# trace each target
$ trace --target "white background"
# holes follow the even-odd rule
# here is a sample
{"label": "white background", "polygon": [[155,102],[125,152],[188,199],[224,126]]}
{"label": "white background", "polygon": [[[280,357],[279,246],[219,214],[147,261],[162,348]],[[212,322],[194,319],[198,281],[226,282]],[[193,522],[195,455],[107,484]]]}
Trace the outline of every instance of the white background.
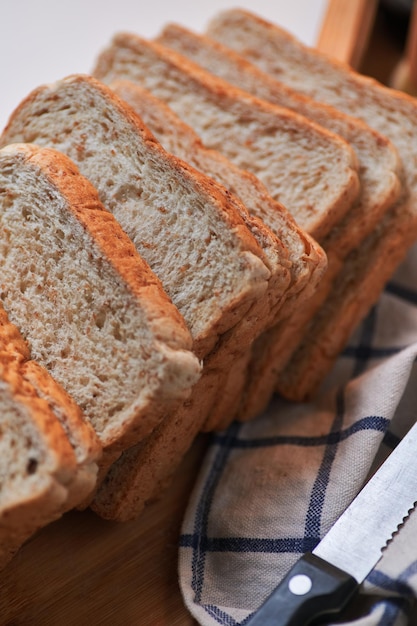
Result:
{"label": "white background", "polygon": [[122,31],[134,32],[144,37],[155,37],[166,22],[175,21],[198,32],[203,32],[208,21],[217,11],[238,6],[248,9],[269,20],[277,23],[297,36],[305,43],[311,45],[315,43],[328,0],[255,0],[249,1],[207,0],[203,2],[196,0],[70,0],[63,2],[57,0],[0,0],[0,131],[4,127],[10,114],[20,101],[33,89],[43,83],[55,81],[73,73],[87,73],[92,70],[97,55],[108,43],[115,32]]}

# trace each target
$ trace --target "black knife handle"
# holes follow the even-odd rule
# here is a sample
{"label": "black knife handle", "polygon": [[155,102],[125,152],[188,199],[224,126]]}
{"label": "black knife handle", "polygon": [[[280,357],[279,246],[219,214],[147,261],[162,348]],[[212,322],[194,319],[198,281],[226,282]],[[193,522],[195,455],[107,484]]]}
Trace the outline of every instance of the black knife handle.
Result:
{"label": "black knife handle", "polygon": [[326,615],[339,613],[353,596],[359,585],[354,578],[310,552],[301,557],[256,613],[246,622],[246,626],[307,626],[312,620]]}

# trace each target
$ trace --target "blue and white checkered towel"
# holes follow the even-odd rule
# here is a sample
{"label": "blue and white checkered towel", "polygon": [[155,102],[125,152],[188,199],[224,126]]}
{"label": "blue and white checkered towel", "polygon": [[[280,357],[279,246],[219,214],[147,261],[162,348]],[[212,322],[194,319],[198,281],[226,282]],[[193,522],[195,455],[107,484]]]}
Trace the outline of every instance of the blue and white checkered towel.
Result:
{"label": "blue and white checkered towel", "polygon": [[[326,389],[313,404],[292,404],[276,398],[264,415],[248,424],[234,424],[226,431],[214,436],[189,504],[183,525],[179,554],[180,583],[186,605],[197,621],[204,626],[243,625],[301,554],[313,548],[355,496],[376,464],[388,454],[417,418],[417,246],[384,291],[378,303],[355,334],[327,380]],[[353,612],[348,613],[343,623],[364,626],[412,625],[409,615],[417,593],[417,512],[412,514],[397,537],[384,552],[382,559],[368,577]]]}

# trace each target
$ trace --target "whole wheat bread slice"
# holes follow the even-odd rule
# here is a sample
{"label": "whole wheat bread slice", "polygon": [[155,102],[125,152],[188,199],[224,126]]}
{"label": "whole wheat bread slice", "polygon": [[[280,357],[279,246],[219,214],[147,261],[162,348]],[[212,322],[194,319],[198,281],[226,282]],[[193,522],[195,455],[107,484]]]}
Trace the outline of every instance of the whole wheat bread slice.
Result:
{"label": "whole wheat bread slice", "polygon": [[[132,243],[111,214],[104,209],[93,186],[83,177],[70,159],[57,151],[28,144],[12,144],[0,150],[0,201],[2,282],[0,298],[11,322],[15,324],[29,345],[31,358],[41,364],[76,401],[94,429],[105,453],[114,454],[148,434],[171,407],[184,400],[201,374],[200,363],[190,351],[192,341],[183,319],[164,291],[159,280],[137,253]],[[38,389],[46,397],[50,397],[51,388],[38,377]],[[25,373],[29,380],[33,369]]]}
{"label": "whole wheat bread slice", "polygon": [[[193,129],[180,119],[169,106],[136,83],[128,80],[117,80],[109,84],[111,88],[136,111],[167,151],[179,157],[223,186],[235,199],[236,208],[243,216],[267,257],[270,269],[278,263],[277,252],[284,244],[290,272],[290,285],[285,293],[286,301],[293,295],[306,291],[309,295],[314,292],[318,281],[314,276],[315,272],[321,274],[323,263],[323,253],[315,240],[299,227],[287,209],[272,199],[259,179],[247,171],[239,169],[219,152],[207,148]],[[273,316],[281,307],[281,300],[276,308],[271,307]],[[284,253],[280,252],[281,259]]]}
{"label": "whole wheat bread slice", "polygon": [[[393,272],[416,237],[416,200],[417,186],[414,173],[417,156],[415,141],[417,104],[413,98],[383,86],[374,80],[358,74],[345,65],[303,45],[282,29],[249,12],[238,9],[223,12],[212,21],[207,31],[209,36],[233,49],[263,71],[290,88],[358,118],[388,138],[396,146],[403,165],[403,180],[404,192],[400,201],[400,206],[393,210],[391,218],[387,216],[384,229],[379,227],[366,243],[367,249],[373,253],[359,260],[353,252],[349,261],[352,267],[360,267],[361,271],[355,287],[357,293],[370,289],[369,306],[375,299],[375,294],[383,288],[384,282]],[[298,398],[315,390],[342,348],[348,334],[345,327],[343,334],[344,340],[337,343],[327,340],[328,332],[343,323],[347,323],[352,329],[368,310],[362,298],[345,309],[347,318],[343,319],[344,299],[340,296],[337,307],[335,302],[330,311],[322,312],[313,326],[308,329],[309,340],[303,343],[298,353],[279,378],[278,390],[287,395]],[[374,261],[383,257],[384,265],[379,276],[374,273]],[[324,314],[331,315],[327,331],[324,325]],[[353,273],[346,270],[352,284]],[[384,244],[385,237],[392,241]],[[319,345],[326,345],[326,350],[321,349]],[[310,381],[307,389],[306,380]]]}
{"label": "whole wheat bread slice", "polygon": [[[257,343],[256,362],[252,364],[249,381],[242,373],[240,387],[250,398],[252,385],[257,407],[263,406],[275,387],[274,374],[283,367],[299,344],[314,315],[319,314],[324,324],[322,307],[325,301],[327,312],[334,309],[329,300],[340,297],[332,289],[333,285],[352,281],[351,269],[344,267],[343,260],[351,251],[357,248],[399,198],[401,193],[401,164],[396,149],[390,141],[359,120],[348,116],[334,108],[302,95],[275,80],[232,50],[208,37],[194,33],[178,24],[168,24],[156,40],[191,59],[209,71],[234,85],[270,102],[290,109],[302,114],[341,136],[354,148],[359,163],[360,191],[358,198],[347,214],[320,243],[326,252],[329,264],[326,279],[321,282],[308,308],[300,308],[285,325],[281,324]],[[212,419],[222,429],[236,413],[236,408],[242,394],[237,394],[232,405],[229,392],[228,402]],[[341,345],[346,339],[347,322],[342,320],[338,327],[333,324],[332,330],[334,345]],[[364,311],[366,295],[359,293]],[[356,320],[345,308],[346,319]],[[368,294],[370,303],[374,301],[374,294],[372,290]],[[235,367],[230,379],[237,379]],[[239,388],[234,380],[232,388]],[[341,339],[335,340],[339,331]],[[272,372],[268,373],[267,362]]]}
{"label": "whole wheat bread slice", "polygon": [[[111,88],[135,109],[165,148],[221,183],[242,200],[251,214],[261,219],[276,230],[288,249],[291,266],[291,284],[286,292],[285,302],[280,301],[271,311],[271,315],[267,316],[254,308],[252,315],[259,317],[259,331],[267,329],[279,320],[292,314],[295,308],[304,307],[303,303],[315,293],[321,281],[325,263],[319,260],[319,249],[311,238],[298,228],[285,208],[279,205],[269,196],[258,179],[252,175],[237,168],[220,153],[204,147],[199,138],[190,127],[180,120],[169,107],[150,93],[130,81],[122,81],[111,82]],[[227,341],[223,341],[221,348],[217,347],[215,356],[211,354],[211,364],[216,360],[219,371],[224,370],[216,386],[216,399],[204,428],[210,431],[216,424],[216,406],[233,420],[233,410],[230,404],[231,394],[236,399],[241,394],[241,385],[244,379],[242,373],[238,382],[238,371],[244,367],[252,341],[248,343],[242,335],[237,348],[227,352]],[[263,247],[267,243],[271,248],[271,232],[257,218],[256,229],[264,238]],[[230,379],[230,389],[224,388],[227,379]],[[224,409],[219,408],[226,402]],[[257,335],[252,335],[253,341]]]}
{"label": "whole wheat bread slice", "polygon": [[[158,274],[165,288],[184,315],[192,334],[194,348],[200,358],[205,357],[223,333],[230,333],[245,314],[249,319],[252,306],[261,303],[265,314],[266,294],[271,273],[263,261],[265,254],[247,227],[247,219],[235,210],[225,190],[181,161],[166,153],[132,110],[108,88],[88,76],[75,76],[60,82],[52,87],[41,87],[18,108],[6,129],[3,140],[36,138],[36,142],[53,144],[69,154],[96,186],[105,206],[115,214],[138,248]],[[177,464],[193,441],[195,429],[201,427],[194,411],[189,411],[190,429],[174,429],[174,436],[182,445]],[[280,271],[282,292],[287,289],[289,278],[286,257]],[[160,483],[159,470],[174,472],[175,464],[166,469],[161,458],[152,479],[153,483]],[[201,389],[198,401],[203,415],[207,400],[206,385],[203,403]],[[205,365],[203,375],[205,380],[218,374]],[[77,125],[74,129],[68,110],[73,110]],[[110,163],[113,171],[108,171],[107,154],[111,154]],[[92,137],[90,146],[85,145],[86,137]],[[96,502],[95,511],[105,514]],[[171,411],[167,418],[174,419],[175,411]],[[254,324],[247,323],[246,328],[249,332]]]}
{"label": "whole wheat bread slice", "polygon": [[272,197],[286,206],[300,226],[316,238],[323,238],[348,210],[359,192],[356,157],[352,148],[338,136],[309,121],[304,117],[256,98],[205,71],[182,56],[154,42],[147,41],[133,34],[121,33],[114,37],[110,45],[99,57],[93,75],[107,83],[123,78],[136,82],[168,104],[178,116],[195,130],[206,147],[220,151],[239,168],[249,171],[259,177]]}

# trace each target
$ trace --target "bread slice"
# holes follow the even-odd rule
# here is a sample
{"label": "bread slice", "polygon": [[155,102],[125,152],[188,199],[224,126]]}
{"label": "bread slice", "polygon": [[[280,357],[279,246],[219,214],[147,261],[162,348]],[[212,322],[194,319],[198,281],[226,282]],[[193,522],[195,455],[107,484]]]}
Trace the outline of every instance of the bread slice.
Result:
{"label": "bread slice", "polygon": [[[242,200],[255,221],[252,226],[261,245],[267,254],[275,253],[274,235],[263,223],[273,227],[287,247],[291,264],[291,284],[285,294],[285,301],[281,300],[272,307],[269,316],[257,308],[252,309],[252,317],[259,320],[258,333],[267,329],[282,319],[288,318],[295,308],[303,307],[303,303],[315,293],[323,281],[324,258],[315,242],[297,226],[286,209],[273,200],[256,177],[239,169],[218,152],[206,148],[193,130],[178,118],[170,108],[149,92],[130,81],[119,80],[110,84],[111,88],[130,105],[141,117],[165,148],[224,185]],[[244,365],[248,359],[248,351],[257,334],[252,333],[249,343],[245,327],[249,320],[240,325],[240,339],[236,348],[229,351],[226,338],[210,358],[211,366],[216,361],[220,375],[215,388],[216,398],[210,410],[210,417],[203,428],[210,430],[217,426],[215,414],[219,411],[233,418],[233,410],[231,406],[231,395],[236,403],[242,391]],[[275,259],[269,258],[269,268],[273,267]],[[231,382],[225,387],[227,379]]]}
{"label": "bread slice", "polygon": [[309,121],[304,117],[256,98],[205,71],[182,56],[154,42],[147,41],[133,34],[121,33],[114,37],[110,45],[99,57],[93,74],[106,83],[123,78],[136,82],[167,103],[199,136],[206,147],[220,151],[239,168],[249,171],[259,177],[272,197],[287,207],[299,225],[316,239],[324,237],[348,210],[359,191],[356,158],[352,148],[338,136]]}
{"label": "bread slice", "polygon": [[[123,100],[127,102],[142,119],[166,150],[182,159],[226,188],[230,194],[242,202],[234,200],[236,208],[243,216],[267,257],[270,270],[277,264],[277,251],[284,244],[290,271],[290,284],[285,298],[303,291],[314,292],[318,280],[313,277],[323,264],[323,253],[319,246],[304,230],[300,228],[286,208],[272,199],[258,178],[247,171],[241,170],[217,151],[208,149],[191,127],[181,120],[168,105],[138,84],[128,80],[116,80],[109,85]],[[246,210],[250,217],[245,216]],[[284,253],[280,252],[281,260]]]}
{"label": "bread slice", "polygon": [[[322,307],[326,301],[326,311],[334,310],[331,300],[340,297],[333,290],[333,285],[347,282],[344,272],[352,282],[351,270],[344,266],[343,259],[353,250],[357,248],[399,198],[401,193],[401,163],[396,149],[390,141],[361,121],[346,115],[334,108],[315,101],[298,93],[272,78],[232,50],[208,37],[194,33],[180,25],[170,24],[164,28],[156,41],[191,59],[209,71],[232,84],[274,104],[286,107],[309,118],[343,137],[354,149],[359,162],[360,191],[358,198],[346,215],[320,243],[326,252],[329,266],[325,280],[321,281],[308,308],[302,307],[283,324],[258,341],[256,348],[256,358],[250,369],[250,381],[241,373],[240,389],[245,390],[245,398],[253,394],[255,404],[259,410],[265,405],[275,386],[276,372],[282,369],[306,333],[306,329],[314,315],[320,315],[324,324]],[[226,409],[212,418],[220,429],[225,427],[232,416],[236,415],[236,400],[232,405],[230,397]],[[333,325],[333,342],[339,346],[346,338],[346,328],[348,324],[339,317],[339,329]],[[366,295],[356,294],[363,301],[362,310],[366,301]],[[368,294],[370,303],[374,301],[374,294],[371,290]],[[335,340],[339,332],[344,339]],[[230,376],[236,379],[236,368]],[[356,323],[356,316],[349,318]]]}
{"label": "bread slice", "polygon": [[[388,138],[396,147],[403,165],[403,181],[404,192],[397,207],[393,209],[362,247],[363,253],[359,256],[353,252],[349,258],[350,269],[345,270],[346,282],[361,296],[347,307],[340,291],[338,298],[328,310],[321,313],[308,330],[308,341],[303,342],[298,353],[279,378],[278,391],[296,398],[311,394],[317,387],[343,346],[348,334],[346,326],[341,332],[339,343],[329,339],[329,333],[343,324],[352,327],[358,323],[400,261],[416,238],[416,199],[417,187],[414,170],[416,155],[415,141],[417,104],[413,98],[385,87],[374,80],[360,75],[346,66],[304,46],[284,30],[246,11],[237,9],[220,13],[211,23],[207,31],[209,36],[233,49],[270,76],[291,88],[358,118]],[[384,259],[379,275],[375,271],[375,262]],[[369,289],[368,308],[364,301],[363,295]],[[328,316],[328,329],[324,325],[324,315]],[[360,272],[356,280],[354,271],[359,268]]]}
{"label": "bread slice", "polygon": [[[0,150],[0,217],[1,223],[0,254],[2,266],[1,302],[11,322],[16,325],[29,345],[31,357],[45,368],[77,402],[94,429],[105,453],[117,453],[149,433],[170,408],[183,400],[199,377],[201,368],[198,360],[190,351],[192,341],[183,319],[164,291],[160,283],[111,214],[102,207],[96,191],[67,157],[57,151],[28,144],[12,144]],[[51,398],[51,383],[38,377],[38,390],[46,397]],[[25,373],[28,380],[34,375],[33,368]]]}
{"label": "bread slice", "polygon": [[60,516],[68,505],[68,495],[77,471],[77,464],[73,450],[61,425],[46,401],[38,397],[34,388],[24,377],[21,372],[21,361],[6,351],[0,350],[0,389],[2,448],[0,467],[0,566],[4,567],[14,555],[24,541],[40,528]]}

